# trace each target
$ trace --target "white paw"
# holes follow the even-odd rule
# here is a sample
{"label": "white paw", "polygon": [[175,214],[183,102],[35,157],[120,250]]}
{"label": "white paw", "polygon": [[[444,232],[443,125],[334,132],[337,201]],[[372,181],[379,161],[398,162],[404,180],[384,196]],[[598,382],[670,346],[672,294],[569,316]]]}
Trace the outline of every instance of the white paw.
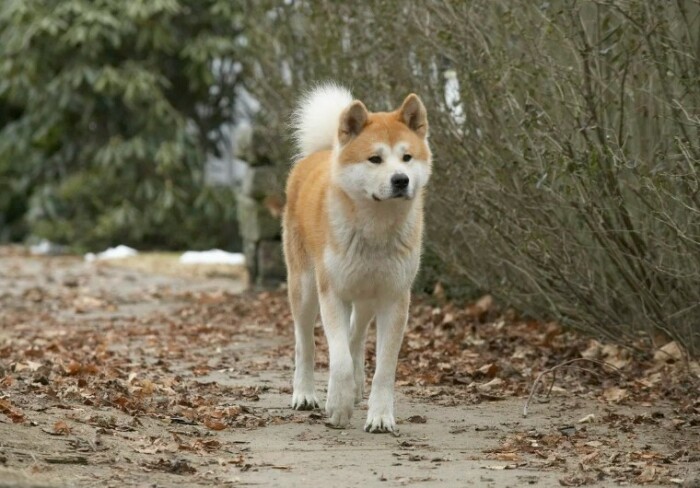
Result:
{"label": "white paw", "polygon": [[327,425],[333,428],[346,428],[351,420],[354,403],[354,395],[355,387],[352,375],[348,374],[343,376],[337,375],[330,378],[326,403],[326,411],[328,418]]}
{"label": "white paw", "polygon": [[369,402],[369,406],[367,418],[364,429],[366,432],[377,433],[389,432],[396,433],[397,431],[393,405],[394,405],[392,391],[375,390],[374,384],[373,389],[370,395]]}
{"label": "white paw", "polygon": [[319,408],[319,402],[315,393],[313,386],[304,388],[296,387],[294,389],[292,401],[292,408],[296,410],[311,410]]}
{"label": "white paw", "polygon": [[396,422],[394,416],[391,412],[373,414],[371,411],[368,415],[364,428],[365,432],[376,433],[397,433]]}

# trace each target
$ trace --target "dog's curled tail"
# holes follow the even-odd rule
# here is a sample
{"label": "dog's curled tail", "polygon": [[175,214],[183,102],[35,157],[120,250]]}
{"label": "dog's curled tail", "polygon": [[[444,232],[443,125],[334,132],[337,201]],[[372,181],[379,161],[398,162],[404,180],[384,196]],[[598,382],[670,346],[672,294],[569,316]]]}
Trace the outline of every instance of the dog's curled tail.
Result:
{"label": "dog's curled tail", "polygon": [[293,128],[299,159],[317,151],[331,149],[336,139],[342,112],[352,103],[353,98],[349,90],[332,82],[318,85],[303,96],[293,116]]}

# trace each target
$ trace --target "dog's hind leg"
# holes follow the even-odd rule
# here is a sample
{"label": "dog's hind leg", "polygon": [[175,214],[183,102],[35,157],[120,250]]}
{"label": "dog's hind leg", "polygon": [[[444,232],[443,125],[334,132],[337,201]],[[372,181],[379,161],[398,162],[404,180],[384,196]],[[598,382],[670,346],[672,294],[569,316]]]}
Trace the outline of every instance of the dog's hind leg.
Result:
{"label": "dog's hind leg", "polygon": [[365,359],[365,346],[367,330],[374,313],[374,303],[371,301],[354,302],[351,318],[350,351],[353,359],[355,388],[355,404],[359,404],[363,398],[365,379],[365,371],[364,367]]}
{"label": "dog's hind leg", "polygon": [[314,327],[319,311],[319,303],[314,274],[313,270],[309,269],[294,273],[290,273],[289,280],[289,296],[292,314],[294,319],[295,333],[295,368],[293,389],[292,408],[299,410],[307,410],[320,407],[315,391],[314,382],[314,355],[315,351],[314,332]]}

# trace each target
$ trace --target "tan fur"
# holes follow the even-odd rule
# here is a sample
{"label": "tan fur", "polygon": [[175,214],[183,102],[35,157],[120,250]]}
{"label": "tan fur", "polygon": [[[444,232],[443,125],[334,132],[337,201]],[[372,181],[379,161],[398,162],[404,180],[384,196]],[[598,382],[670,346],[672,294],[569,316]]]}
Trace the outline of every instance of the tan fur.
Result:
{"label": "tan fur", "polygon": [[[326,198],[330,190],[334,196],[342,199],[346,210],[346,216],[350,221],[355,218],[353,201],[342,190],[330,182],[332,151],[318,151],[297,162],[288,176],[286,188],[287,201],[284,215],[283,226],[285,233],[293,234],[292,247],[286,249],[290,266],[297,270],[296,265],[304,267],[308,262],[309,256],[314,261],[319,262],[327,243],[332,243],[332,236],[329,235],[327,202]],[[373,153],[373,143],[384,142],[393,145],[402,139],[410,141],[409,152],[418,159],[430,160],[430,153],[428,147],[421,138],[400,121],[400,116],[398,112],[370,114],[368,122],[360,136],[350,141],[339,154],[338,161],[341,165],[357,164]],[[416,232],[410,245],[420,247],[422,232]],[[417,226],[417,230],[422,229],[422,212]],[[416,197],[422,201],[422,193]]]}
{"label": "tan fur", "polygon": [[[393,112],[369,113],[362,102],[355,101],[342,112],[333,149],[314,152],[296,163],[289,176],[286,189],[287,201],[283,219],[284,251],[288,269],[290,302],[295,319],[297,347],[294,408],[306,408],[316,403],[312,380],[313,341],[309,342],[309,320],[318,313],[319,299],[322,318],[330,346],[331,372],[327,410],[333,425],[344,427],[349,419],[348,402],[361,400],[364,380],[364,337],[369,320],[376,314],[378,330],[378,347],[385,358],[378,358],[378,367],[373,386],[366,429],[372,431],[392,431],[395,427],[393,412],[393,380],[398,352],[408,312],[409,290],[418,268],[422,237],[424,187],[430,175],[431,156],[427,141],[427,120],[424,107],[416,95],[409,95],[399,109]],[[409,184],[405,196],[399,197],[392,176],[405,171]],[[382,154],[382,166],[372,163],[367,159]],[[406,154],[413,157],[409,162],[402,161]],[[353,357],[348,359],[348,346]],[[351,398],[346,390],[352,388]]]}

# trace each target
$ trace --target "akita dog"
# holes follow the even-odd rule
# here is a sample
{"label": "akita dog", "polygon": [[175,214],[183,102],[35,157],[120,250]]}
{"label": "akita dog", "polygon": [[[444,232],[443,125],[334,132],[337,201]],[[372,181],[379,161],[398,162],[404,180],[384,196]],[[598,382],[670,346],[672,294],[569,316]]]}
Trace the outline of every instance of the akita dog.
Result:
{"label": "akita dog", "polygon": [[364,366],[366,333],[371,319],[376,318],[377,340],[376,368],[369,397],[365,430],[369,432],[395,432],[394,401],[395,372],[409,310],[410,290],[419,266],[422,242],[424,189],[431,175],[431,153],[428,143],[428,125],[426,109],[417,95],[410,94],[396,111],[371,113],[360,100],[354,100],[348,90],[328,83],[313,90],[302,101],[295,115],[295,128],[300,157],[291,170],[286,187],[287,200],[283,221],[284,252],[288,271],[288,287],[296,341],[292,406],[296,409],[312,409],[319,406],[314,386],[314,327],[319,311],[329,346],[330,375],[326,403],[329,426],[345,428],[351,419],[354,404],[361,402],[365,383]]}

